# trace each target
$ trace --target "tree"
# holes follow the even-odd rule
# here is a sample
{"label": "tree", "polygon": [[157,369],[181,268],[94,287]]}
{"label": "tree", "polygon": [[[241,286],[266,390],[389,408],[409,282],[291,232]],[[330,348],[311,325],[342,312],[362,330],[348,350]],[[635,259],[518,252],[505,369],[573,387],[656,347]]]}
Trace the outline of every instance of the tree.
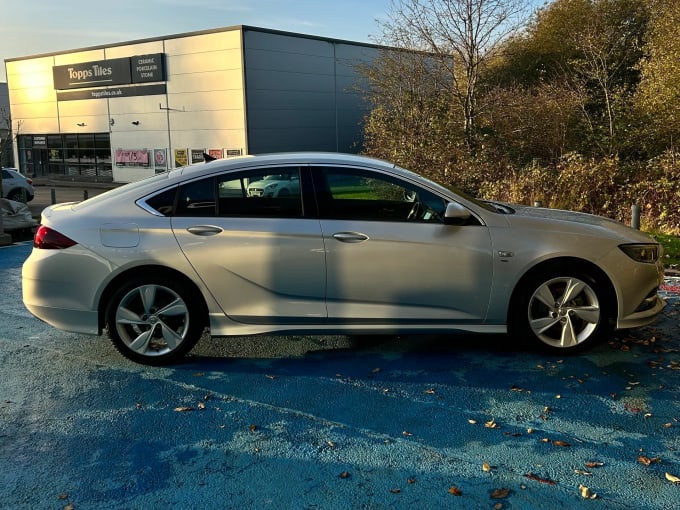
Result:
{"label": "tree", "polygon": [[464,139],[468,149],[474,152],[477,145],[477,121],[480,109],[478,88],[481,72],[492,59],[503,41],[521,27],[526,20],[527,7],[525,0],[393,0],[388,21],[382,24],[383,33],[381,42],[398,48],[426,53],[439,70],[441,88],[454,99],[450,104],[452,117],[462,119]]}
{"label": "tree", "polygon": [[[647,21],[647,13],[644,0],[599,0],[590,4],[590,15],[585,23],[576,33],[572,34],[572,43],[579,55],[568,62],[574,89],[580,89],[585,91],[589,100],[584,102],[583,107],[584,116],[603,155],[614,155],[622,144],[617,128],[617,122],[639,81],[639,74],[636,67],[642,55],[642,44]],[[601,142],[598,131],[604,135]]]}
{"label": "tree", "polygon": [[540,96],[537,92],[547,84],[561,88],[566,92],[556,99],[564,98],[566,110],[576,105],[581,122],[569,124],[576,134],[565,139],[576,143],[568,149],[599,156],[607,156],[618,153],[626,147],[628,126],[631,122],[629,104],[640,79],[640,73],[637,67],[642,54],[644,37],[648,19],[647,0],[555,0],[538,11],[526,31],[508,40],[502,49],[501,56],[484,76],[486,86],[523,87],[531,96]]}
{"label": "tree", "polygon": [[643,116],[649,128],[648,139],[653,151],[657,154],[668,148],[673,149],[680,137],[680,39],[677,35],[677,28],[680,24],[680,4],[675,0],[649,0],[649,10],[651,17],[645,47],[645,57],[640,61],[641,81],[635,97],[635,104],[639,113]]}

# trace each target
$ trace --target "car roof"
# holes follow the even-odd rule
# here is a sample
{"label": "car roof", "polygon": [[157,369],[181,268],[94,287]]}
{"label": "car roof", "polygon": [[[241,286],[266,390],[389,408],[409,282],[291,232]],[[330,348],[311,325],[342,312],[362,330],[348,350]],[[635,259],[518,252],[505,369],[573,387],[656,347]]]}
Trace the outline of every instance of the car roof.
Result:
{"label": "car roof", "polygon": [[391,169],[397,168],[394,164],[378,159],[360,155],[343,153],[321,152],[282,152],[276,153],[243,156],[234,158],[220,159],[203,164],[186,166],[175,170],[186,178],[193,173],[200,174],[212,173],[212,171],[224,171],[233,168],[246,168],[273,165],[284,165],[335,164],[380,166]]}

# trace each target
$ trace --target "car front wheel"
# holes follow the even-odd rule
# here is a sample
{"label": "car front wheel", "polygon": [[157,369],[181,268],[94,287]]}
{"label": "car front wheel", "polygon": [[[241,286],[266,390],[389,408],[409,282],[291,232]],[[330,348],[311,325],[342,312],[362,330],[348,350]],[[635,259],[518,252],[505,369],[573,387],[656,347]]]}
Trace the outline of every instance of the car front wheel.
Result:
{"label": "car front wheel", "polygon": [[586,272],[574,271],[561,271],[559,272],[545,272],[530,279],[519,293],[510,320],[510,333],[521,335],[540,347],[553,352],[576,352],[595,344],[606,334],[609,324],[609,304],[605,299],[605,294],[597,280]]}
{"label": "car front wheel", "polygon": [[186,286],[176,282],[146,281],[141,279],[129,282],[115,293],[110,302],[106,313],[109,336],[119,352],[129,359],[146,365],[164,365],[178,361],[190,351],[200,338],[203,328],[196,296]]}

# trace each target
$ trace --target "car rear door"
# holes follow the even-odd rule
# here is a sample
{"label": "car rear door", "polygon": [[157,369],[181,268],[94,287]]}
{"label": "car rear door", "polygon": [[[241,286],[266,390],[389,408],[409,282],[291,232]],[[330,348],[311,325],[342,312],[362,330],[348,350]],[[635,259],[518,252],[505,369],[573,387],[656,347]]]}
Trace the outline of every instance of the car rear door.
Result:
{"label": "car rear door", "polygon": [[301,193],[278,197],[247,196],[248,183],[261,180],[268,172],[299,178],[299,167],[276,168],[278,169],[254,170],[196,181],[180,187],[178,202],[172,222],[173,231],[182,250],[224,311],[232,319],[246,323],[277,324],[312,324],[325,322],[327,314],[325,304],[325,256],[318,217],[306,218]]}

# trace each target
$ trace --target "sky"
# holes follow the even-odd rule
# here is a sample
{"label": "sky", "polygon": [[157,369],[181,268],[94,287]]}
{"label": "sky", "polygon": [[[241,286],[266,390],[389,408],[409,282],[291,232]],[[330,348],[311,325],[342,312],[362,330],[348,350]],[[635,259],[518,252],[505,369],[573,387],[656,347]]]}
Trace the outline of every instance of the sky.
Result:
{"label": "sky", "polygon": [[[183,33],[242,25],[252,26],[365,43],[378,43],[381,33],[381,21],[387,21],[392,4],[392,0],[0,0],[0,82],[6,82],[4,59],[29,56]],[[552,0],[526,0],[528,5],[539,6]]]}
{"label": "sky", "polygon": [[386,19],[391,4],[390,0],[73,0],[0,0],[0,82],[6,82],[4,59],[15,58],[182,33],[241,25],[245,25],[353,41],[374,43],[380,32],[379,19]]}

